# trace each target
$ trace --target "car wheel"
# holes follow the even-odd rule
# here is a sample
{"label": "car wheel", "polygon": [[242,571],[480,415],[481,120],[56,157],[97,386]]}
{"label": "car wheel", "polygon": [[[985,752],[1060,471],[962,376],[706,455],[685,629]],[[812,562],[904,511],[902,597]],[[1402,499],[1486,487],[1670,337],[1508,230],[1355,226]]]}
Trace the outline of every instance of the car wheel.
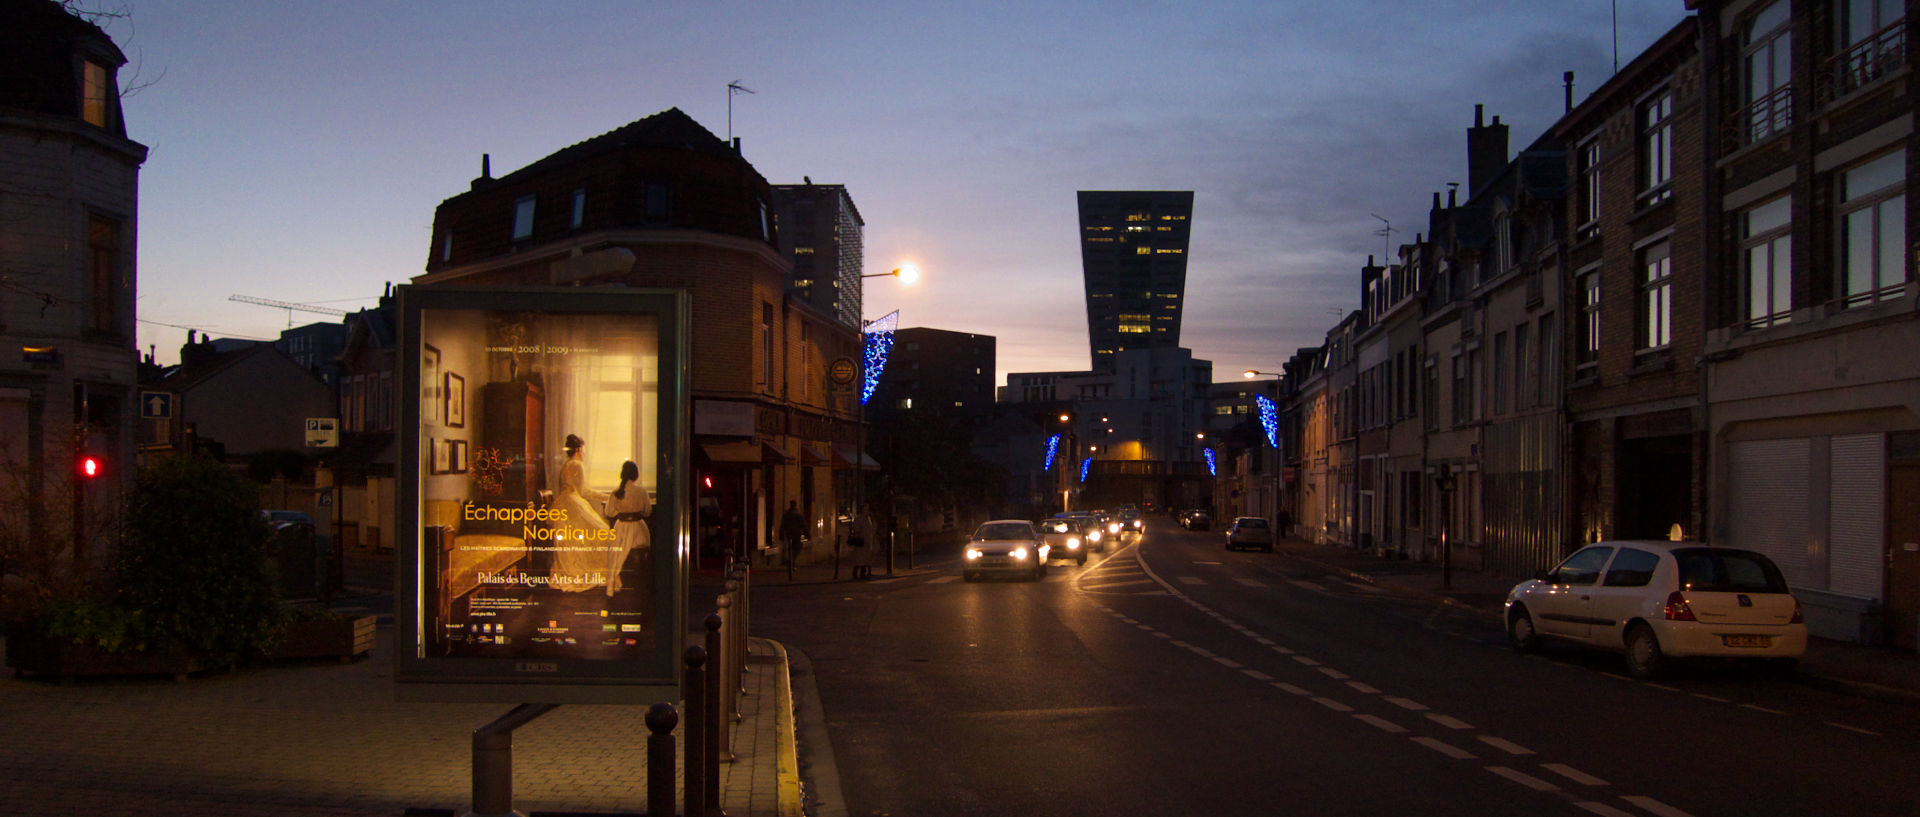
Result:
{"label": "car wheel", "polygon": [[1529,611],[1524,606],[1516,605],[1513,611],[1509,614],[1507,632],[1510,645],[1517,651],[1524,653],[1534,652],[1539,649],[1540,639]]}
{"label": "car wheel", "polygon": [[1077,565],[1084,566],[1087,561],[1087,554],[1083,551],[1078,556],[1077,561]]}
{"label": "car wheel", "polygon": [[1644,680],[1656,677],[1665,669],[1666,658],[1660,647],[1656,636],[1651,628],[1644,624],[1636,624],[1628,633],[1626,639],[1626,658],[1629,671],[1633,677]]}

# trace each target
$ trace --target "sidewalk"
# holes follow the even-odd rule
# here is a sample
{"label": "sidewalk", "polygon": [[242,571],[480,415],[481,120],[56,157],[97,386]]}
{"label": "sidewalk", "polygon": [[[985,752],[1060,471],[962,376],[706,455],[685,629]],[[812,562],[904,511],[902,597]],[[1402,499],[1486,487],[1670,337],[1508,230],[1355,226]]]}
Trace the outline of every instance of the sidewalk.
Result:
{"label": "sidewalk", "polygon": [[[1326,567],[1356,580],[1404,593],[1435,599],[1454,607],[1474,611],[1500,622],[1506,593],[1522,579],[1515,577],[1496,577],[1454,567],[1449,588],[1442,586],[1442,569],[1440,564],[1383,558],[1357,549],[1312,544],[1298,538],[1281,539],[1277,549],[1286,555]],[[1815,686],[1881,699],[1920,705],[1920,656],[1916,653],[1813,638],[1799,667],[1798,680]]]}
{"label": "sidewalk", "polygon": [[[259,814],[373,817],[454,814],[470,807],[471,732],[512,708],[505,704],[428,704],[395,702],[390,659],[392,629],[382,626],[373,656],[349,664],[288,662],[172,682],[164,679],[99,680],[68,684],[0,677],[0,723],[7,723],[8,740],[0,741],[0,798],[13,813],[43,815],[133,814],[188,817]],[[525,814],[638,814],[646,811],[645,707],[569,705],[561,707],[515,732],[515,807]],[[734,728],[735,762],[721,765],[722,804],[730,816],[797,817],[801,808],[788,656],[781,644],[752,638],[740,721]]]}

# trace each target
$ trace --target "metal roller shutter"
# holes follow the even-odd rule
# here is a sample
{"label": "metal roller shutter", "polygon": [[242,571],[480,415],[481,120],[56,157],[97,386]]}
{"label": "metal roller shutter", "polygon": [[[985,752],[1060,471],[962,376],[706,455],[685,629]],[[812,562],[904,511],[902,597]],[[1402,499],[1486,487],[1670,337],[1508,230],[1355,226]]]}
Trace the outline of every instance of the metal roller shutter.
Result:
{"label": "metal roller shutter", "polygon": [[1865,598],[1880,599],[1883,591],[1884,559],[1885,446],[1882,434],[1863,434],[1831,437],[1830,524],[1830,589],[1835,592]]}
{"label": "metal roller shutter", "polygon": [[1808,586],[1809,500],[1809,439],[1787,439],[1734,442],[1729,444],[1729,536],[1728,545],[1762,552],[1777,563],[1792,586]]}

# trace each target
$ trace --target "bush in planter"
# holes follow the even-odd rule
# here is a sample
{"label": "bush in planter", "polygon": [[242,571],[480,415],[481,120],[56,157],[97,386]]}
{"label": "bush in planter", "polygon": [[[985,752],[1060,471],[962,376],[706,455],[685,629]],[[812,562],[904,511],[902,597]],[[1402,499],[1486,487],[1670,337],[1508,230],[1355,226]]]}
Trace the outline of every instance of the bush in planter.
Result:
{"label": "bush in planter", "polygon": [[126,513],[128,537],[120,553],[117,602],[127,610],[137,611],[149,640],[179,644],[210,666],[227,666],[268,651],[280,629],[276,576],[268,547],[270,532],[259,511],[258,487],[204,455],[160,458],[141,471]]}

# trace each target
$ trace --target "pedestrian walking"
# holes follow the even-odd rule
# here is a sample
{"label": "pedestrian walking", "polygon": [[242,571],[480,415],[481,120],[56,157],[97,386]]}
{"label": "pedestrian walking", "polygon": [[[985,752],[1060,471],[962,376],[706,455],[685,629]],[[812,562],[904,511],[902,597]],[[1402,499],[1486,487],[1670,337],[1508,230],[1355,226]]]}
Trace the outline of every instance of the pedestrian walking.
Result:
{"label": "pedestrian walking", "polygon": [[789,506],[782,516],[779,527],[779,536],[786,552],[786,564],[790,579],[796,562],[806,530],[806,523],[797,506],[797,501],[790,500]]}
{"label": "pedestrian walking", "polygon": [[872,578],[873,550],[872,544],[875,540],[872,521],[864,509],[856,512],[851,522],[847,541],[853,565],[851,577],[857,580],[866,580]]}

